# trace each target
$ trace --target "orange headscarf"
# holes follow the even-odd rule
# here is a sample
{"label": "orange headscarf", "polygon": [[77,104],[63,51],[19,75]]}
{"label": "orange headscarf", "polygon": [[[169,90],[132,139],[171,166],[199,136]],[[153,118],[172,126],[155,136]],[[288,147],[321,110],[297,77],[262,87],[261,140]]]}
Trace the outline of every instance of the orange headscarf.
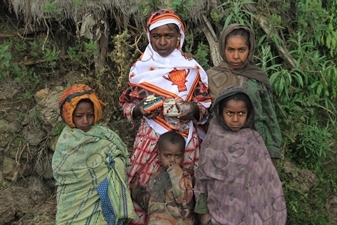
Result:
{"label": "orange headscarf", "polygon": [[94,90],[92,89],[88,86],[84,84],[76,84],[72,86],[63,91],[63,92],[59,101],[60,112],[61,116],[64,121],[69,127],[73,128],[76,126],[73,122],[73,113],[77,106],[80,100],[84,99],[88,99],[93,103],[94,107],[94,113],[95,117],[94,119],[94,123],[95,125],[100,118],[101,118],[102,114],[102,105],[106,104],[99,100]]}

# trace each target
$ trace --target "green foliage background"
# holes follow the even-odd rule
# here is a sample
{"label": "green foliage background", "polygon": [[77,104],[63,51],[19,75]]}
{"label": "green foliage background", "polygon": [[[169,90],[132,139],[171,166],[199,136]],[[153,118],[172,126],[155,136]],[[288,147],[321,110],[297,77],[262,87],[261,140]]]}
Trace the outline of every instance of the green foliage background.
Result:
{"label": "green foliage background", "polygon": [[[255,62],[268,73],[273,88],[276,108],[284,139],[283,157],[278,163],[278,169],[282,180],[287,201],[289,224],[330,224],[325,206],[327,197],[337,194],[336,136],[337,70],[337,19],[336,15],[337,4],[335,0],[262,1],[240,0],[221,0],[216,8],[212,8],[206,15],[217,35],[230,23],[242,23],[252,28],[255,32],[257,44],[255,55]],[[60,51],[51,36],[43,40],[39,39],[27,40],[17,36],[10,37],[0,43],[0,79],[13,79],[24,90],[21,97],[22,101],[33,101],[32,95],[41,84],[49,79],[61,77],[62,73],[54,75],[56,71],[62,72],[77,71],[87,78],[106,100],[113,103],[109,119],[115,119],[121,116],[118,107],[117,98],[126,85],[128,71],[132,62],[141,54],[146,44],[146,38],[142,29],[135,31],[126,28],[111,34],[109,54],[106,67],[98,74],[93,73],[95,42],[78,38],[71,27],[63,23],[69,41],[65,60],[60,55]],[[202,66],[206,69],[213,66],[210,56],[211,49],[200,27],[200,21],[190,20],[189,7],[196,3],[192,0],[173,0],[164,5],[161,1],[145,0],[138,7],[145,19],[153,10],[168,6],[175,10],[183,19],[187,29],[184,51],[193,53]],[[307,193],[291,185],[292,178],[285,173],[284,163],[285,159],[295,163],[299,169],[309,169],[317,175],[317,182]],[[48,0],[44,8],[46,19],[54,18],[50,15],[59,15],[61,10]],[[27,56],[31,60],[41,60],[34,66],[17,63]],[[260,22],[261,16],[267,19],[270,33],[266,33],[262,28]],[[295,65],[288,64],[287,57],[295,59]],[[283,56],[279,50],[284,47],[289,51]],[[1,24],[6,20],[3,16]],[[128,23],[133,24],[132,18]],[[82,4],[77,0],[76,4]],[[4,31],[9,29],[2,27]]]}

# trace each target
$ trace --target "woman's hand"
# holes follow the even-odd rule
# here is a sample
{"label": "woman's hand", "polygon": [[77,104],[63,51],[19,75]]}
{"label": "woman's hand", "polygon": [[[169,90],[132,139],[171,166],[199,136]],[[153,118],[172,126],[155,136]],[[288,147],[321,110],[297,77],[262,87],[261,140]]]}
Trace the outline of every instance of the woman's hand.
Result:
{"label": "woman's hand", "polygon": [[135,107],[133,113],[133,117],[136,118],[139,116],[144,116],[149,119],[153,119],[159,115],[161,111],[157,110],[149,112],[146,112],[144,109],[143,105],[146,100],[146,98],[145,98],[136,106]]}
{"label": "woman's hand", "polygon": [[194,119],[199,120],[199,109],[198,105],[194,102],[181,101],[178,105],[180,111],[180,115],[176,117],[184,122],[187,122]]}

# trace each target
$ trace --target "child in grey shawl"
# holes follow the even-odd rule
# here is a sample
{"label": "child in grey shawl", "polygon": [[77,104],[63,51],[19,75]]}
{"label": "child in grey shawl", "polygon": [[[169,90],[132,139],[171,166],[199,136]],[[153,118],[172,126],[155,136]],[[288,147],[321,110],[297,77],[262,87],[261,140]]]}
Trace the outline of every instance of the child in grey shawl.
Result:
{"label": "child in grey shawl", "polygon": [[254,108],[251,100],[242,87],[236,86],[230,86],[219,95],[214,104],[214,111],[215,115],[210,122],[208,132],[201,146],[199,166],[195,172],[195,177],[196,181],[194,191],[197,203],[195,212],[201,215],[201,220],[202,224],[225,224],[230,225],[238,224],[285,225],[287,216],[286,205],[281,182],[279,178],[270,156],[261,136],[254,129]]}

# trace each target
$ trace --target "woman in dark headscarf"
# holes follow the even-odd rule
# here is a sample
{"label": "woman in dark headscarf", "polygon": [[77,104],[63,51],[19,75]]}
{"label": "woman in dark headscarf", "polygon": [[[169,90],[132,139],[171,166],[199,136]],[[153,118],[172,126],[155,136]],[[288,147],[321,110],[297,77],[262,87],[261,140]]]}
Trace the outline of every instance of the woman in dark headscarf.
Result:
{"label": "woman in dark headscarf", "polygon": [[201,146],[199,166],[195,172],[195,184],[194,191],[197,203],[195,212],[201,215],[201,224],[207,224],[220,225],[224,224],[231,225],[238,224],[285,225],[287,216],[286,207],[281,181],[269,155],[268,151],[260,135],[253,129],[254,125],[254,109],[252,101],[243,88],[238,86],[231,86],[220,93],[213,106],[215,116],[211,119],[207,134]]}
{"label": "woman in dark headscarf", "polygon": [[209,92],[213,103],[220,92],[229,86],[234,85],[242,86],[251,98],[255,109],[255,128],[262,137],[266,145],[273,162],[281,156],[280,150],[282,142],[282,137],[276,115],[273,101],[272,92],[268,78],[264,72],[253,63],[253,57],[255,46],[254,36],[251,30],[246,26],[238,24],[230,24],[222,33],[219,40],[219,45],[220,53],[223,59],[219,66],[213,67],[207,71],[209,87]]}

